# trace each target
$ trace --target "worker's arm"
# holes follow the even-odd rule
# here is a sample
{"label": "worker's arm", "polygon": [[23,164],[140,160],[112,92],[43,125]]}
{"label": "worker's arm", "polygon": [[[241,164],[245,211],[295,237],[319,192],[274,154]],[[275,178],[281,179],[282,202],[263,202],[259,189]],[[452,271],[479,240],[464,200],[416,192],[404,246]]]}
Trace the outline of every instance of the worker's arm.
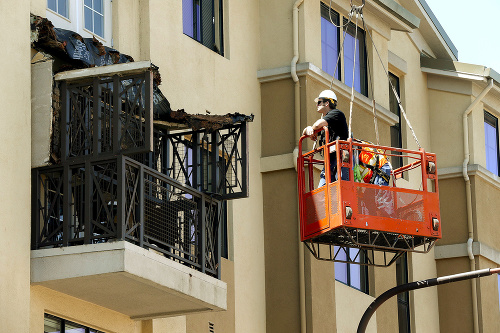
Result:
{"label": "worker's arm", "polygon": [[327,121],[323,119],[319,119],[311,126],[307,126],[303,131],[302,135],[306,135],[311,137],[312,140],[316,140],[316,138],[315,131],[316,131],[323,128],[323,127],[328,125]]}

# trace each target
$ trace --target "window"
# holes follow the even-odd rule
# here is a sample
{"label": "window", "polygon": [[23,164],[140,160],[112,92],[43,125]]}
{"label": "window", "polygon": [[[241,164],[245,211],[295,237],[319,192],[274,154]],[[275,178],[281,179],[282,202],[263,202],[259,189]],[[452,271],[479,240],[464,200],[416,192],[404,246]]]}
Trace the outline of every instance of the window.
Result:
{"label": "window", "polygon": [[48,0],[47,3],[47,7],[51,10],[67,18],[69,18],[68,4],[68,0]]}
{"label": "window", "polygon": [[88,327],[54,316],[49,314],[45,314],[44,321],[44,333],[62,333],[60,332],[69,333],[104,333],[104,332]]}
{"label": "window", "polygon": [[[341,20],[341,16],[336,12],[321,2],[321,39],[322,61],[322,70],[351,87],[354,85],[355,90],[367,96],[367,61],[365,45],[365,32],[358,26],[356,35],[356,27],[354,23],[349,23],[345,29],[345,38],[343,30],[337,27]],[[354,59],[356,63],[353,82],[353,75]],[[346,24],[348,19],[342,18],[342,22]],[[337,62],[340,53],[340,58]]]}
{"label": "window", "polygon": [[[391,146],[397,148],[402,148],[402,138],[401,127],[402,121],[401,117],[400,108],[397,99],[392,89],[391,84],[395,89],[399,97],[400,95],[400,87],[399,78],[395,75],[389,72],[389,107],[391,112],[398,116],[399,122],[390,128]],[[392,167],[395,169],[403,166],[403,157],[392,156],[391,161]],[[398,155],[402,154],[399,152],[394,152]]]}
{"label": "window", "polygon": [[[367,266],[356,264],[352,264],[337,262],[335,262],[335,278],[336,280],[361,291],[368,294],[368,275]],[[363,262],[364,260],[362,253],[359,253],[359,249],[353,248],[349,248],[349,257],[356,262]],[[334,247],[335,254],[339,251],[337,259],[342,260],[347,260],[347,255],[345,251],[337,246]]]}
{"label": "window", "polygon": [[486,166],[488,170],[496,175],[498,175],[499,156],[498,151],[498,119],[491,114],[484,110],[484,123],[485,139],[486,161]]}
{"label": "window", "polygon": [[[409,295],[409,291],[397,294],[398,309],[398,313],[399,333],[410,333],[410,314]],[[397,285],[400,285],[408,283],[408,264],[407,253],[403,253],[405,254],[396,260],[396,277]]]}
{"label": "window", "polygon": [[104,37],[104,11],[103,0],[84,0],[84,16],[85,28],[91,32],[101,37]]}
{"label": "window", "polygon": [[112,0],[47,0],[47,7],[46,16],[53,24],[57,28],[73,31],[85,38],[89,38],[96,37],[104,46],[112,47]]}
{"label": "window", "polygon": [[223,55],[223,14],[222,10],[223,4],[222,0],[182,0],[183,33],[196,40],[210,49],[222,55]]}

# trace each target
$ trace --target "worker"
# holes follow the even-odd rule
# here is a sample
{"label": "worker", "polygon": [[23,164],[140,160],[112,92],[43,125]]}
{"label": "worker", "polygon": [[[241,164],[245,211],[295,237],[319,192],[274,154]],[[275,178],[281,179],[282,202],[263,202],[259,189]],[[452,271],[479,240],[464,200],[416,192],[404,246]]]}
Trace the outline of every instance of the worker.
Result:
{"label": "worker", "polygon": [[[315,132],[325,126],[328,126],[329,138],[329,142],[333,142],[337,139],[343,140],[347,140],[348,136],[348,128],[345,116],[343,112],[337,109],[337,98],[335,93],[331,90],[323,90],[315,100],[317,107],[317,112],[323,116],[312,125],[308,126],[304,129],[302,134],[310,137],[314,141],[318,140]],[[337,180],[337,163],[336,154],[334,149],[330,149],[330,161],[331,181]],[[341,168],[341,180],[349,180],[349,173],[348,168]],[[318,188],[324,186],[326,183],[324,167],[321,173]],[[324,130],[320,134],[320,138],[319,145],[325,145],[324,134]],[[331,148],[335,148],[333,145]]]}

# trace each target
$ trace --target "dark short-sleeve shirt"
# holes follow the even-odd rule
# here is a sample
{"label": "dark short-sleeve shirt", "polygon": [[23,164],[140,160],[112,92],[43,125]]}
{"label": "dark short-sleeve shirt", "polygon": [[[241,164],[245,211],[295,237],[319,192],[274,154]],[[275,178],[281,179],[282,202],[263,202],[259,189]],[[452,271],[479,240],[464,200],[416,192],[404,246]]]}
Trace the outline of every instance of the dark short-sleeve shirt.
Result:
{"label": "dark short-sleeve shirt", "polygon": [[[323,118],[328,124],[329,136],[329,143],[337,139],[337,136],[341,140],[347,140],[348,136],[348,127],[345,116],[343,112],[337,109],[333,109],[326,114]],[[324,141],[324,133],[323,131],[320,140]]]}

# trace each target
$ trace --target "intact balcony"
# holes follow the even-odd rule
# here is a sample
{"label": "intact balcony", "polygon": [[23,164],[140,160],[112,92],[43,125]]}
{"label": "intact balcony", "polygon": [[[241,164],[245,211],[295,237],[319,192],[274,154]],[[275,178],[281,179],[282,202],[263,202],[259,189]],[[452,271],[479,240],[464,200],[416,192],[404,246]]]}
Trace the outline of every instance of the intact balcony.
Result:
{"label": "intact balcony", "polygon": [[221,248],[221,222],[224,217],[223,200],[247,196],[246,123],[231,125],[210,133],[200,130],[174,131],[153,127],[153,78],[151,64],[132,63],[68,72],[56,75],[56,87],[60,88],[61,109],[54,111],[54,122],[57,135],[52,138],[53,153],[59,157],[59,163],[32,169],[32,233],[31,282],[125,314],[134,319],[143,319],[205,311],[226,310],[227,286],[220,278]]}

